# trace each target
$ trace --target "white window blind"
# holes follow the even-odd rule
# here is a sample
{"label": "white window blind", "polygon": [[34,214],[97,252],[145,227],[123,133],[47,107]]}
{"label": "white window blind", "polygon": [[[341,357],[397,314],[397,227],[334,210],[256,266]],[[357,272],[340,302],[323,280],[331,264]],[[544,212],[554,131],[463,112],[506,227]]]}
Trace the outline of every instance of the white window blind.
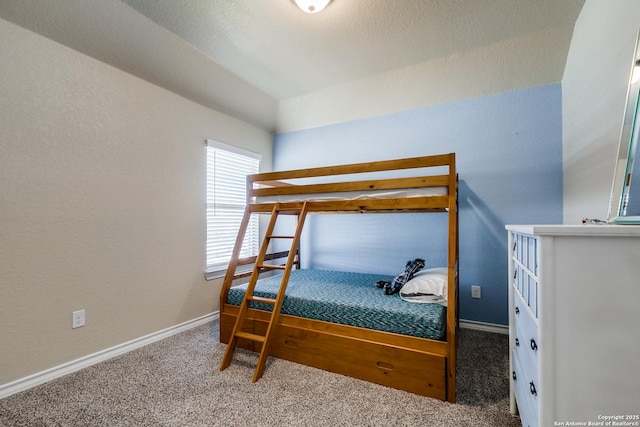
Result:
{"label": "white window blind", "polygon": [[[206,219],[207,227],[206,261],[208,273],[225,270],[230,260],[246,203],[246,175],[258,173],[259,167],[260,155],[211,140],[207,140],[207,214]],[[245,257],[257,255],[258,249],[258,220],[257,215],[252,215],[245,237],[240,256]]]}

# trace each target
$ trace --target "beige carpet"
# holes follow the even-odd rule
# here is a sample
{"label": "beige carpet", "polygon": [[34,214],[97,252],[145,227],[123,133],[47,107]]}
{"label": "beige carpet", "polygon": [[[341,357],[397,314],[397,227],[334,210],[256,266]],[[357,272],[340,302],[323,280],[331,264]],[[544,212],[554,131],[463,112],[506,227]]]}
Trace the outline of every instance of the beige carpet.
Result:
{"label": "beige carpet", "polygon": [[199,327],[48,383],[0,400],[0,426],[322,426],[520,426],[520,421],[509,414],[508,389],[508,336],[464,329],[460,331],[458,369],[458,404],[453,404],[419,396],[270,357],[264,376],[255,385],[251,382],[257,355],[237,349],[233,364],[223,372],[217,371],[226,345],[218,343],[218,321]]}

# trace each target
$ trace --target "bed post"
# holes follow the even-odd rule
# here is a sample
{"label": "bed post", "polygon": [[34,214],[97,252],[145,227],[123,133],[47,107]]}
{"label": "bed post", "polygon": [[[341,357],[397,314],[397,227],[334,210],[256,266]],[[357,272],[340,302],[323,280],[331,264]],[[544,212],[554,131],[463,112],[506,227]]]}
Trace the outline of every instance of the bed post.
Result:
{"label": "bed post", "polygon": [[447,309],[447,326],[446,330],[447,340],[447,400],[453,404],[456,400],[456,371],[457,349],[458,309],[459,305],[458,298],[458,209],[458,178],[455,163],[455,154],[451,152],[449,164],[449,192],[448,223],[448,292],[450,304]]}

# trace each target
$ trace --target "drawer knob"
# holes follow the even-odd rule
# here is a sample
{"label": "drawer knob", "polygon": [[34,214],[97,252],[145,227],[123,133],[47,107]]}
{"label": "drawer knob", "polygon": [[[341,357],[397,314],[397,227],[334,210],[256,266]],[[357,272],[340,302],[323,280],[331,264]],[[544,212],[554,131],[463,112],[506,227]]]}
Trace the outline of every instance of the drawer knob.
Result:
{"label": "drawer knob", "polygon": [[518,306],[516,306],[515,309],[515,314],[519,314],[520,311]]}
{"label": "drawer knob", "polygon": [[513,278],[516,279],[517,277],[518,270],[516,270],[518,269],[514,270],[514,273]]}
{"label": "drawer knob", "polygon": [[537,390],[536,392],[535,384],[532,382],[530,382],[530,391],[532,395],[537,395]]}
{"label": "drawer knob", "polygon": [[519,344],[519,339],[517,338],[516,337],[515,342],[516,347],[519,347],[520,343]]}
{"label": "drawer knob", "polygon": [[537,348],[537,344],[536,341],[532,338],[530,341],[530,346],[532,350],[536,351],[538,347]]}
{"label": "drawer knob", "polygon": [[517,380],[516,376],[516,372],[514,371],[513,370],[512,375],[514,381]]}

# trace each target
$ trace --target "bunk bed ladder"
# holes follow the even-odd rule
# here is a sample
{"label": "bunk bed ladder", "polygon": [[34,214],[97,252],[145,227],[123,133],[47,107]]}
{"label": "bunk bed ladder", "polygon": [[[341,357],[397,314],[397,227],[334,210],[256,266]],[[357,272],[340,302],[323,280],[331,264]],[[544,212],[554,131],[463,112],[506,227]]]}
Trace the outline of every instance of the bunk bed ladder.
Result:
{"label": "bunk bed ladder", "polygon": [[[282,208],[280,203],[276,203],[272,211],[270,221],[250,278],[227,348],[220,367],[221,371],[227,368],[231,363],[236,345],[239,338],[250,340],[262,345],[253,379],[254,383],[262,376],[269,354],[269,342],[278,321],[288,282],[295,260],[303,226],[307,212],[307,202],[304,202],[300,208]],[[251,301],[273,305],[265,335],[261,335],[242,331],[242,327],[245,321]],[[254,295],[255,286],[260,273],[269,270],[283,270],[282,277],[277,295],[275,299],[259,297]],[[286,263],[282,265],[269,265],[264,263],[269,244],[272,239],[288,239],[292,240]],[[273,234],[277,219],[280,214],[298,215],[297,223],[294,235],[286,236]]]}

